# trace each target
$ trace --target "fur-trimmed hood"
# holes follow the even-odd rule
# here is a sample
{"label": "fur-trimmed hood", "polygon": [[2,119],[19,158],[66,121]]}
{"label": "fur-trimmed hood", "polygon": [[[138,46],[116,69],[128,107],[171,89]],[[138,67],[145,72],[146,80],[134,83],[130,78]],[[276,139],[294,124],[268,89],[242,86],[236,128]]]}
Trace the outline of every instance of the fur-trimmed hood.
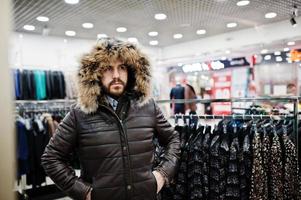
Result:
{"label": "fur-trimmed hood", "polygon": [[144,54],[142,54],[138,48],[133,44],[110,38],[105,39],[101,39],[88,54],[83,55],[80,62],[80,68],[78,72],[78,105],[82,111],[88,114],[91,113],[96,112],[100,104],[105,103],[104,92],[101,85],[101,80],[104,70],[110,65],[110,61],[117,58],[121,60],[128,68],[129,73],[128,84],[131,83],[131,87],[127,87],[128,92],[133,93],[140,105],[146,104],[150,97],[150,86],[151,70],[149,61]]}

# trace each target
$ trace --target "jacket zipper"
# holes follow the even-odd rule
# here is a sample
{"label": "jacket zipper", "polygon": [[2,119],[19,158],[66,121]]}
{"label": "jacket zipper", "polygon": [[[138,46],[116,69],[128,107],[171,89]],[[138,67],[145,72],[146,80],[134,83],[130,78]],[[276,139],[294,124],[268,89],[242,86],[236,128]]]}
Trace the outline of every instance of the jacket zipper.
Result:
{"label": "jacket zipper", "polygon": [[[130,179],[128,185],[126,187],[126,192],[128,193],[129,189],[130,191],[133,186],[131,185],[133,184],[132,181],[131,164],[130,160],[130,156],[128,142],[127,134],[124,128],[123,122],[115,112],[111,110],[112,109],[104,105],[100,105],[103,107],[108,110],[111,114],[116,117],[118,121],[121,128],[121,132],[123,133],[125,141],[125,146],[122,146],[122,152],[124,151],[123,148],[126,147],[127,158],[129,169],[129,177]],[[129,186],[130,188],[130,189],[128,188]]]}

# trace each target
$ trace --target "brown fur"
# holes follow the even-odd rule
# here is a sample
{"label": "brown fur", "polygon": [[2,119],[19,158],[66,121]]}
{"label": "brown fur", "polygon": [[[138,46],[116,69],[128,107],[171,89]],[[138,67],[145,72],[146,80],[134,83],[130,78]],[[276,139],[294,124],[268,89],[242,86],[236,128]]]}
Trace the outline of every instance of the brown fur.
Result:
{"label": "brown fur", "polygon": [[[130,67],[134,74],[136,80],[134,84],[133,90],[137,95],[137,100],[139,101],[139,105],[143,105],[149,100],[150,96],[150,80],[151,76],[150,71],[151,71],[149,62],[145,55],[140,52],[137,47],[132,44],[113,39],[103,39],[96,45],[94,47],[89,53],[84,55],[81,60],[81,65],[78,74],[78,105],[82,111],[88,114],[92,113],[97,111],[99,104],[104,103],[104,95],[101,86],[101,79],[103,74],[103,70],[109,65],[111,60],[118,58],[128,66]],[[133,81],[132,79],[127,81]]]}

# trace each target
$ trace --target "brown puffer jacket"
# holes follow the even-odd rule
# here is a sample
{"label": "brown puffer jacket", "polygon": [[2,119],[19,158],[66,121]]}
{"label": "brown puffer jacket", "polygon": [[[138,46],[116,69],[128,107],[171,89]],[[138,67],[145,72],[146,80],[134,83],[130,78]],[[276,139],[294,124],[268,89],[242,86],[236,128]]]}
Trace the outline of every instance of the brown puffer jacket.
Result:
{"label": "brown puffer jacket", "polygon": [[[141,107],[138,107],[134,100],[124,98],[119,102],[116,114],[110,107],[104,104],[99,106],[98,111],[94,114],[87,114],[81,111],[79,108],[73,107],[58,128],[55,135],[51,140],[42,157],[42,163],[46,172],[62,190],[66,191],[71,198],[83,200],[92,186],[92,200],[121,200],[125,199],[138,200],[155,200],[157,187],[155,178],[152,173],[152,165],[154,158],[153,136],[157,136],[162,146],[166,147],[167,151],[161,163],[156,169],[167,176],[169,180],[174,176],[179,156],[179,136],[166,120],[158,107],[153,100]],[[75,150],[78,152],[81,166],[81,177],[77,178],[74,173],[73,169],[67,164],[69,154]]]}

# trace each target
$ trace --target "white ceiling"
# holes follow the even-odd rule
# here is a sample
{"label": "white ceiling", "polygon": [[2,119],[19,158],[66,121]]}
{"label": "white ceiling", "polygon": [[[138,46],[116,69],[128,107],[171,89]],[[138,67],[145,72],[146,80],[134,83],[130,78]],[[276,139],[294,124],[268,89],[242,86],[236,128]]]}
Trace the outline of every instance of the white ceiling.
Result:
{"label": "white ceiling", "polygon": [[[239,0],[80,0],[79,4],[73,5],[67,4],[62,0],[13,0],[14,30],[18,32],[24,32],[23,25],[30,24],[36,26],[36,30],[32,33],[41,34],[46,26],[49,30],[49,35],[66,37],[65,30],[73,30],[77,32],[76,38],[95,39],[98,33],[104,33],[110,36],[127,38],[128,37],[136,37],[143,46],[149,46],[149,41],[155,39],[159,41],[159,47],[164,47],[172,45],[176,45],[180,43],[204,38],[239,30],[252,28],[273,23],[287,20],[288,24],[292,13],[293,4],[301,9],[301,0],[251,0],[249,5],[240,8],[236,4]],[[160,21],[154,19],[155,13],[164,13],[168,16],[166,20]],[[50,17],[50,22],[40,22],[35,19],[40,15]],[[85,22],[90,22],[94,24],[94,29],[84,29],[81,25]],[[277,16],[271,20],[264,17],[267,12],[276,12]],[[116,28],[120,26],[126,27],[128,31],[124,33],[117,33]],[[235,22],[239,25],[232,29],[226,28],[226,24],[230,22]],[[207,35],[197,35],[195,31],[199,29],[206,29]],[[182,33],[184,38],[176,40],[172,37],[174,33]],[[148,36],[148,31],[156,31],[160,34],[155,37]]]}

